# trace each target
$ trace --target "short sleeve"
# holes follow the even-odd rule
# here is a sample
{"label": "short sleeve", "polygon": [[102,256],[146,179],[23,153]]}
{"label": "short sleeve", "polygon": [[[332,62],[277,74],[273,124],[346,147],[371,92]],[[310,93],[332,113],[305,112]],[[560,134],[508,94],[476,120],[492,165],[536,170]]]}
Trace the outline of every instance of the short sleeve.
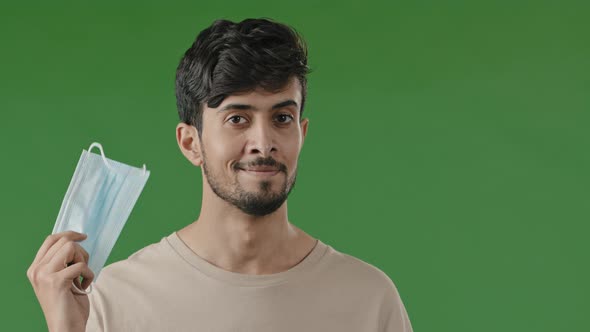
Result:
{"label": "short sleeve", "polygon": [[408,314],[402,301],[396,286],[390,278],[386,288],[384,300],[382,304],[381,317],[381,332],[413,332],[410,320],[409,319]]}
{"label": "short sleeve", "polygon": [[93,283],[93,288],[91,292],[87,295],[89,299],[89,317],[87,322],[85,332],[100,332],[104,331],[103,318],[103,312],[101,303],[100,299],[100,295]]}
{"label": "short sleeve", "polygon": [[413,332],[411,324],[405,307],[400,300],[399,306],[389,313],[388,317],[385,318],[383,332]]}

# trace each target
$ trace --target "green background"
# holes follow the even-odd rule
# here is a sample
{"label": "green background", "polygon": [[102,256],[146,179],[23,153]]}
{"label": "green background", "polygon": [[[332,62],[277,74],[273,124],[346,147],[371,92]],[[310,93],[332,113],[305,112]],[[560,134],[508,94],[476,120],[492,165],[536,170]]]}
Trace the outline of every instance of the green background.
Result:
{"label": "green background", "polygon": [[107,262],[118,261],[197,219],[201,201],[201,172],[180,154],[175,139],[176,112],[174,93],[174,73],[179,60],[199,32],[218,18],[237,19],[268,16],[295,27],[309,43],[311,73],[304,116],[310,119],[309,132],[300,159],[297,185],[289,198],[289,219],[317,239],[383,269],[396,283],[416,331],[589,331],[589,220],[590,8],[587,1],[361,1],[357,2],[197,1],[75,1],[2,2],[0,6],[0,120],[2,243],[2,331],[38,331],[46,329],[43,315],[25,273],[44,239],[51,232],[64,195],[82,150],[95,141],[101,142],[108,157],[138,167],[145,163],[152,174]]}

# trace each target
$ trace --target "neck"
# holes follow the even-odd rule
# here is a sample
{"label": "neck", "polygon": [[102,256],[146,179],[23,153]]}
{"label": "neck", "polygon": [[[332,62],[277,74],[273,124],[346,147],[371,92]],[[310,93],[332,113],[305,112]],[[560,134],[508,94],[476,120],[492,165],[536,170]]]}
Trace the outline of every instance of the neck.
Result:
{"label": "neck", "polygon": [[211,263],[225,270],[238,273],[251,274],[272,274],[288,270],[300,262],[314,247],[316,240],[288,221],[287,214],[287,202],[271,214],[261,217],[249,216],[212,193],[203,196],[203,202],[201,212],[198,219],[178,232],[179,237],[199,256]]}

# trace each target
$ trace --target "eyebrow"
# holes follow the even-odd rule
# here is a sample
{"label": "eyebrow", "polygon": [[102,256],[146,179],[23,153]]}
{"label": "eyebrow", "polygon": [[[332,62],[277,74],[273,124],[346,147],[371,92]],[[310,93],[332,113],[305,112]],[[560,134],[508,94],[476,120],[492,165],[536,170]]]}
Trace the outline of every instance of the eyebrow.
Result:
{"label": "eyebrow", "polygon": [[[258,110],[258,108],[248,104],[241,104],[233,103],[225,106],[218,110],[217,113],[218,114],[225,111],[232,109],[245,110]],[[272,110],[280,109],[289,106],[293,106],[297,107],[298,105],[294,100],[290,99],[289,99],[276,104],[272,106]]]}

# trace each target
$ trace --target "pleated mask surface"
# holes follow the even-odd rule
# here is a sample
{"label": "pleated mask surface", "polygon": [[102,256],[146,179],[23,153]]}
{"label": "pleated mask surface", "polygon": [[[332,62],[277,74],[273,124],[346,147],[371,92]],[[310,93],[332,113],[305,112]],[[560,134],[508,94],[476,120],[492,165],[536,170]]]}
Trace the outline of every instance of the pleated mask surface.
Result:
{"label": "pleated mask surface", "polygon": [[[78,243],[89,253],[88,265],[94,274],[93,283],[97,281],[107,259],[144,187],[150,174],[145,165],[141,169],[107,158],[100,143],[93,142],[87,150],[83,150],[61,206],[52,234],[70,230],[86,234],[87,238]],[[83,294],[89,294],[92,290],[92,284],[88,292],[82,291],[73,283],[74,291]],[[90,152],[95,146],[100,150],[100,155]]]}

